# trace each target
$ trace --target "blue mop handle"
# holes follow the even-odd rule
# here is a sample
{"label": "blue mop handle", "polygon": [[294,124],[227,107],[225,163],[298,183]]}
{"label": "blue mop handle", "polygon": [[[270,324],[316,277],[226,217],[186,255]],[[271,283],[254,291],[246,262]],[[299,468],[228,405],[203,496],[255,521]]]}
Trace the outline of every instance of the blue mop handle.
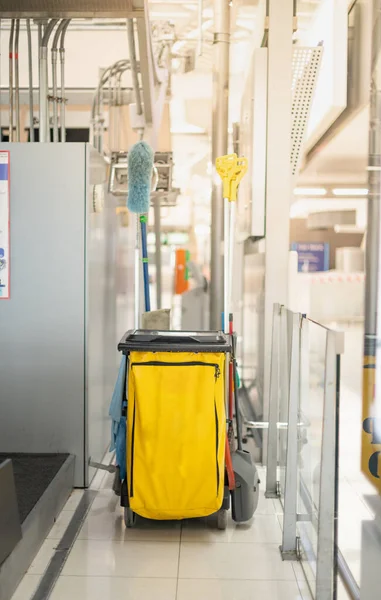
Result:
{"label": "blue mop handle", "polygon": [[146,225],[147,221],[147,217],[145,215],[141,215],[140,218],[141,227],[142,249],[143,275],[144,283],[145,305],[145,312],[151,312],[150,297],[149,281],[148,260],[147,237],[147,229]]}

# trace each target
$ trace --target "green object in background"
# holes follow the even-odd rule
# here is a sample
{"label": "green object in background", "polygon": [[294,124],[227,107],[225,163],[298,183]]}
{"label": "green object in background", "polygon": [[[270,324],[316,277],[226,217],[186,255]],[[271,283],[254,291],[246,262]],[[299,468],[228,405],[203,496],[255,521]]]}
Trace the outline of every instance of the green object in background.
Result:
{"label": "green object in background", "polygon": [[239,375],[238,370],[236,370],[236,385],[237,389],[240,389],[241,385],[241,381]]}
{"label": "green object in background", "polygon": [[190,254],[189,250],[186,250],[185,257],[186,262],[185,273],[185,281],[188,281],[189,279],[189,270],[188,263],[190,260]]}

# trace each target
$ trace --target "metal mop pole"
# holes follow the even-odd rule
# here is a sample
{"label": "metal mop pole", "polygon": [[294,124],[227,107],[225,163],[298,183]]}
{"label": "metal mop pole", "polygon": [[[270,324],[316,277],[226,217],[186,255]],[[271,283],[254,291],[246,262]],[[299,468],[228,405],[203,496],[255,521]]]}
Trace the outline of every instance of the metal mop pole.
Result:
{"label": "metal mop pole", "polygon": [[229,210],[229,200],[226,196],[224,199],[224,333],[229,333],[229,314],[230,310],[229,301],[230,288],[229,277],[230,264],[229,255]]}
{"label": "metal mop pole", "polygon": [[140,224],[139,215],[136,215],[136,236],[135,249],[134,272],[134,279],[135,291],[134,289],[135,306],[134,308],[135,312],[134,321],[135,325],[135,329],[139,329],[140,321],[140,238],[139,240],[140,232]]}
{"label": "metal mop pole", "polygon": [[228,309],[229,315],[232,311],[232,290],[233,268],[234,249],[235,229],[236,207],[236,201],[229,201],[230,208],[230,212],[229,235],[229,267],[228,271],[229,283]]}
{"label": "metal mop pole", "polygon": [[233,266],[234,244],[236,209],[235,203],[237,199],[237,192],[238,186],[242,178],[247,171],[247,159],[243,158],[237,158],[237,154],[232,154],[217,158],[216,163],[216,169],[221,178],[223,183],[224,203],[224,333],[229,334],[229,316],[231,308],[231,291],[232,287],[231,282],[233,274]]}

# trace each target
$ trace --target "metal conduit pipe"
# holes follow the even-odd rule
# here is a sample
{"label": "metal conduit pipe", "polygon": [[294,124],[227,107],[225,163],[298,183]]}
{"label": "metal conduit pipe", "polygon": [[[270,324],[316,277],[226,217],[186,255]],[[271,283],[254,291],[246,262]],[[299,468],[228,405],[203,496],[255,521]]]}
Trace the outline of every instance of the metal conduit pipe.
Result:
{"label": "metal conduit pipe", "polygon": [[9,142],[13,142],[13,127],[14,123],[13,114],[13,47],[14,39],[15,21],[13,18],[11,22],[11,27],[9,41]]}
{"label": "metal conduit pipe", "polygon": [[127,32],[129,51],[131,66],[132,82],[134,91],[136,106],[137,114],[141,116],[143,112],[141,99],[138,73],[138,66],[136,56],[136,49],[134,31],[134,19],[127,19]]}
{"label": "metal conduit pipe", "polygon": [[103,146],[104,130],[103,107],[103,87],[101,87],[99,91],[98,98],[98,127],[99,133],[98,150],[101,155],[103,152]]}
{"label": "metal conduit pipe", "polygon": [[[43,32],[42,23],[39,21],[37,25],[38,29],[38,52],[40,52],[40,48],[42,44],[42,40]],[[40,60],[38,60],[38,104],[40,108],[41,100],[40,84],[41,76],[41,71]],[[39,124],[39,140],[41,140],[41,132],[40,121]]]}
{"label": "metal conduit pipe", "polygon": [[51,19],[47,25],[44,32],[39,50],[39,58],[40,80],[39,84],[40,92],[40,101],[39,114],[40,126],[39,139],[40,143],[46,142],[50,141],[49,107],[48,100],[48,44],[50,36],[58,20],[59,19]]}
{"label": "metal conduit pipe", "polygon": [[[212,149],[212,161],[214,170],[216,158],[228,153],[228,114],[229,92],[229,64],[230,42],[230,11],[229,0],[215,0],[214,7],[215,11],[214,34],[213,91]],[[224,285],[224,277],[222,255],[221,251],[224,234],[224,213],[222,191],[218,178],[214,177],[212,184],[211,251],[210,311],[210,329],[215,330],[221,330],[221,316],[223,309]]]}
{"label": "metal conduit pipe", "polygon": [[58,104],[59,100],[58,95],[57,70],[58,54],[58,43],[63,29],[67,21],[65,18],[59,24],[56,30],[53,40],[51,51],[52,75],[52,92],[53,114],[53,140],[56,144],[59,140],[58,113]]}
{"label": "metal conduit pipe", "polygon": [[93,130],[92,134],[93,136],[93,144],[95,148],[94,138],[95,136],[95,131],[97,112],[97,105],[99,97],[100,90],[104,87],[107,82],[109,82],[109,102],[111,97],[111,79],[114,75],[114,74],[120,70],[123,71],[128,70],[131,61],[123,59],[118,61],[106,69],[103,74],[96,89],[93,97],[91,115],[91,119]]}
{"label": "metal conduit pipe", "polygon": [[66,140],[66,109],[65,86],[65,39],[66,33],[70,23],[70,19],[68,19],[63,27],[61,34],[60,47],[59,51],[60,55],[61,82],[61,92],[60,115],[61,137],[61,141],[63,144]]}
{"label": "metal conduit pipe", "polygon": [[[114,108],[113,134],[114,146],[116,142],[118,134],[117,112],[117,76],[116,73],[112,79],[112,105]],[[114,147],[114,151],[118,148]]]}
{"label": "metal conduit pipe", "polygon": [[16,141],[20,143],[20,95],[19,72],[19,46],[20,24],[20,19],[17,19],[15,29],[14,57],[15,73],[15,100],[16,132]]}
{"label": "metal conduit pipe", "polygon": [[120,137],[121,129],[119,125],[120,121],[120,108],[122,105],[121,81],[121,80],[123,73],[124,72],[118,71],[118,73],[116,79],[116,87],[117,117],[118,115],[117,122],[117,142],[118,150],[120,150],[121,141]]}
{"label": "metal conduit pipe", "polygon": [[100,118],[99,110],[101,94],[104,86],[109,83],[108,97],[109,107],[112,105],[113,99],[112,79],[119,73],[121,74],[130,68],[130,61],[125,59],[118,61],[106,69],[103,74],[95,91],[92,102],[91,117],[92,130],[91,133],[91,142],[94,147],[98,149],[100,144],[99,137],[102,133],[99,122]]}
{"label": "metal conduit pipe", "polygon": [[29,89],[29,111],[30,133],[30,142],[35,142],[34,129],[34,125],[33,110],[34,106],[33,93],[33,73],[32,50],[32,39],[31,32],[30,19],[26,20],[27,35],[28,57],[28,67]]}

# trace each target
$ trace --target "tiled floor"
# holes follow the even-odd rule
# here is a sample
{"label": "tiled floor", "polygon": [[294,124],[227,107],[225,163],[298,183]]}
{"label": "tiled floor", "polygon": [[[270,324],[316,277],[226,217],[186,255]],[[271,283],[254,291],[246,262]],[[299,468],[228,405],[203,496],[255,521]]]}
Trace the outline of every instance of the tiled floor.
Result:
{"label": "tiled floor", "polygon": [[[99,471],[92,486],[98,493],[50,599],[53,600],[210,600],[281,600],[311,600],[300,564],[282,563],[278,549],[281,536],[281,503],[265,499],[262,491],[258,510],[251,526],[236,526],[230,521],[226,532],[217,531],[210,520],[166,524],[142,521],[136,529],[126,530],[118,500],[111,491],[111,477]],[[373,517],[364,495],[375,493],[360,471],[361,374],[362,331],[359,326],[348,329],[346,333],[346,350],[342,363],[340,469],[339,546],[356,579],[360,582],[361,534],[362,520]],[[15,594],[12,600],[30,600],[81,498],[83,492],[75,490]],[[347,600],[347,595],[339,583],[339,600]]]}
{"label": "tiled floor", "polygon": [[[293,563],[281,561],[279,550],[281,531],[274,501],[265,499],[262,493],[258,510],[251,526],[236,527],[230,519],[227,532],[216,531],[213,519],[182,523],[159,523],[143,521],[131,530],[126,530],[118,500],[110,489],[110,476],[98,476],[93,486],[100,489],[51,596],[51,600],[209,600],[300,600],[311,600],[302,574]],[[12,600],[30,600],[49,561],[81,497],[81,492],[75,491],[69,500],[39,553],[15,594]]]}

